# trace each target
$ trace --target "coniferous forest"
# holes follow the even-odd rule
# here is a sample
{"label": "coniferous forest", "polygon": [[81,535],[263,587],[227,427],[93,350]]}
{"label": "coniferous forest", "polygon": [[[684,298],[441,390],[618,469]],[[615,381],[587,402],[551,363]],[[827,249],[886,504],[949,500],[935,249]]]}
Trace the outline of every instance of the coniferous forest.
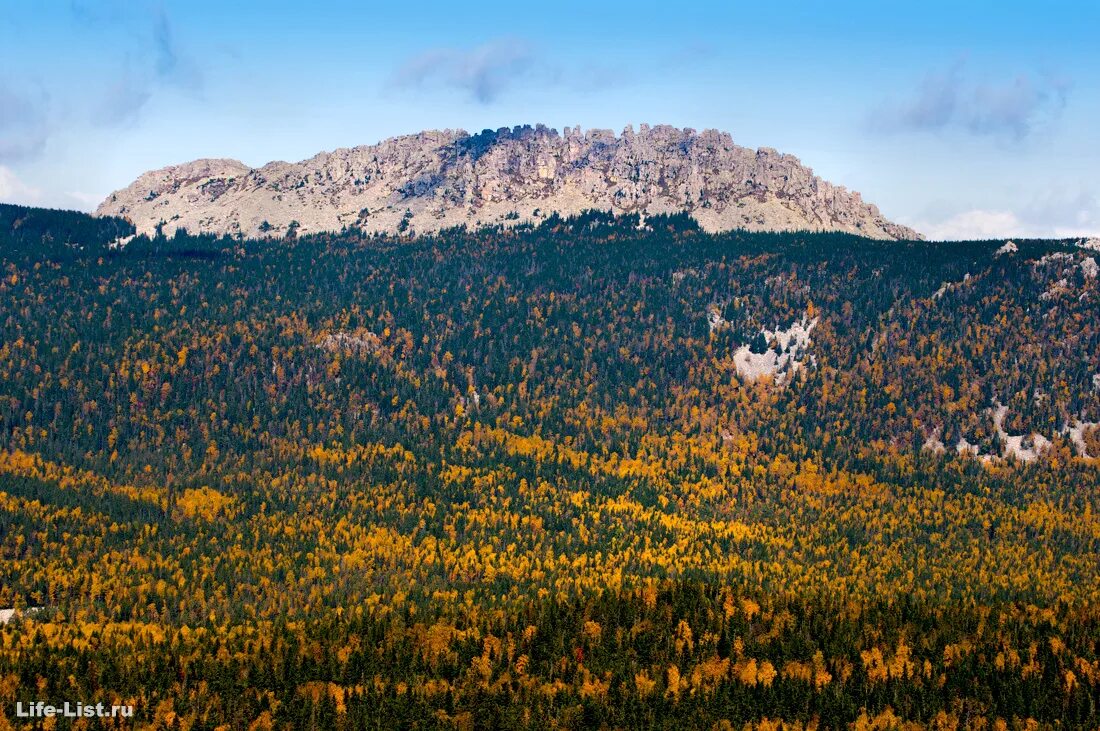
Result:
{"label": "coniferous forest", "polygon": [[134,238],[126,220],[0,205],[0,608],[17,610],[0,632],[0,729],[26,726],[10,714],[15,702],[53,697],[135,706],[135,719],[37,719],[37,728],[255,729],[1100,729],[1100,253],[1069,241],[883,242],[832,233],[702,233],[687,216],[616,218],[602,212],[514,227],[385,237],[356,231],[254,241],[189,234]]}

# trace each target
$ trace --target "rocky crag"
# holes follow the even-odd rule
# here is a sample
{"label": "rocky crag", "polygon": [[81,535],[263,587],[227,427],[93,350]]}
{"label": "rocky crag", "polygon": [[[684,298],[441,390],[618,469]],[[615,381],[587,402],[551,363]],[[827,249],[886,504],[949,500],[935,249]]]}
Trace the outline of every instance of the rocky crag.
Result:
{"label": "rocky crag", "polygon": [[918,232],[885,219],[876,207],[863,201],[860,194],[822,180],[796,158],[768,148],[754,150],[736,145],[728,133],[643,125],[637,132],[628,127],[620,136],[606,130],[565,129],[563,134],[540,125],[470,134],[460,130],[429,131],[388,139],[378,144],[326,152],[299,163],[271,162],[257,169],[230,159],[202,159],[145,173],[128,187],[112,194],[98,207],[97,214],[128,217],[140,232],[186,230],[252,236],[277,236],[357,227],[365,231],[426,233],[454,226],[508,225],[542,220],[555,212],[566,216],[590,209],[647,215],[687,211],[708,232],[736,229],[844,231],[880,239],[919,239]]}

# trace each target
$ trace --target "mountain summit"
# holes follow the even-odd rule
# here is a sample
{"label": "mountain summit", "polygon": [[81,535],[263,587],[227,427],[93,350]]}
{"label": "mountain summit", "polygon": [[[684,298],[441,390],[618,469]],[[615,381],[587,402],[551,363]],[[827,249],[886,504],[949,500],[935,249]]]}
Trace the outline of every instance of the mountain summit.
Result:
{"label": "mountain summit", "polygon": [[166,234],[182,227],[189,231],[265,236],[335,230],[356,226],[366,231],[425,233],[463,224],[473,226],[539,221],[555,212],[568,216],[590,208],[646,215],[688,211],[705,230],[811,230],[844,231],[879,239],[916,239],[919,233],[885,219],[876,207],[863,201],[860,194],[822,180],[796,158],[768,148],[753,150],[736,145],[728,133],[643,125],[636,132],[629,126],[618,137],[610,130],[567,128],[562,133],[539,124],[471,134],[461,130],[430,131],[388,139],[375,145],[326,152],[299,163],[271,162],[255,170],[236,160],[204,159],[145,173],[130,186],[107,197],[96,214],[128,217],[140,232],[152,233],[161,223]]}

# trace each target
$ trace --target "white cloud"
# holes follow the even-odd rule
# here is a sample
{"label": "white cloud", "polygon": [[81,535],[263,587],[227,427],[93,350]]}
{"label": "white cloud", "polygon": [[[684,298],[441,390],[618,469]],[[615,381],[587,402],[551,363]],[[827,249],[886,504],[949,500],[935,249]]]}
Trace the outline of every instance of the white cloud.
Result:
{"label": "white cloud", "polygon": [[1037,127],[1057,117],[1065,106],[1070,83],[1064,78],[1055,75],[1022,73],[1010,79],[970,80],[964,61],[960,61],[946,70],[929,72],[906,98],[885,103],[872,113],[871,121],[874,128],[884,131],[932,131],[954,129],[981,136],[1005,136],[1018,141],[1024,139]]}
{"label": "white cloud", "polygon": [[996,209],[970,209],[937,221],[916,222],[912,225],[932,240],[979,240],[1012,238],[1070,238],[1100,235],[1100,214],[1094,211],[1082,210],[1068,220],[1045,221],[1032,216],[1030,211],[1019,213],[1010,210]]}
{"label": "white cloud", "polygon": [[415,88],[434,85],[456,88],[468,94],[476,101],[483,104],[493,103],[507,90],[531,74],[536,65],[536,59],[531,46],[525,41],[513,38],[497,39],[472,49],[439,48],[425,52],[406,61],[391,79],[393,85],[400,88]]}
{"label": "white cloud", "polygon": [[921,229],[928,238],[935,240],[973,240],[1003,238],[1013,236],[1024,236],[1021,223],[1017,215],[1011,211],[974,209],[960,213],[938,223],[925,224]]}
{"label": "white cloud", "polygon": [[39,156],[45,148],[49,134],[49,96],[41,90],[37,92],[13,89],[0,78],[0,162],[10,162],[35,158]]}
{"label": "white cloud", "polygon": [[78,210],[89,211],[93,211],[106,197],[102,194],[94,194],[77,191],[70,191],[63,194],[65,200],[70,202],[64,204],[68,207],[72,207]]}
{"label": "white cloud", "polygon": [[0,164],[0,202],[27,205],[36,205],[40,202],[42,195],[40,190],[25,183],[9,168]]}
{"label": "white cloud", "polygon": [[0,165],[0,202],[20,205],[92,211],[102,201],[104,196],[77,191],[51,193],[43,190],[22,180],[16,172],[7,166]]}
{"label": "white cloud", "polygon": [[929,207],[922,215],[912,217],[902,222],[915,228],[934,240],[972,240],[1014,238],[1054,238],[1061,239],[1100,235],[1100,193],[1087,184],[1076,185],[1066,182],[1045,185],[1028,192],[1003,192],[990,207],[975,205],[967,209],[953,202],[942,201]]}

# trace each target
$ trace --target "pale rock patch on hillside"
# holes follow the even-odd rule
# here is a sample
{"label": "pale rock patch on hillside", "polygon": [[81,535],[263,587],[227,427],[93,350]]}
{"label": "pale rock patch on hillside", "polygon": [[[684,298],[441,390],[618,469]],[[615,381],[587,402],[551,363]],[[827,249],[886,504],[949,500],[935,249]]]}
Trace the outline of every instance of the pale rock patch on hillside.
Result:
{"label": "pale rock patch on hillside", "polygon": [[938,301],[946,294],[969,284],[972,277],[969,272],[964,275],[963,279],[958,282],[943,282],[939,288],[932,294],[931,299],[934,301]]}
{"label": "pale rock patch on hillside", "polygon": [[[1008,411],[1008,406],[995,403],[995,407],[987,411],[992,414],[995,429],[1003,446],[1001,455],[983,454],[978,446],[963,438],[959,439],[954,450],[959,454],[971,456],[980,460],[984,463],[1004,459],[1014,459],[1021,462],[1034,462],[1050,450],[1053,445],[1052,441],[1041,434],[1011,435],[1003,428]],[[1071,424],[1066,424],[1059,433],[1068,437],[1073,445],[1078,456],[1088,460],[1098,456],[1089,454],[1086,436],[1091,430],[1100,428],[1100,422],[1087,422],[1077,419]],[[922,450],[942,454],[944,447],[937,428],[923,443]]]}
{"label": "pale rock patch on hillside", "polygon": [[955,448],[957,453],[962,454],[966,454],[974,456],[978,456],[980,452],[979,446],[971,443],[964,437],[960,437]]}
{"label": "pale rock patch on hillside", "polygon": [[190,232],[273,237],[284,236],[295,222],[298,235],[355,227],[367,233],[430,233],[457,226],[513,225],[543,222],[553,211],[567,217],[591,209],[650,217],[658,214],[689,213],[708,233],[735,229],[841,231],[879,239],[918,239],[919,233],[887,220],[875,206],[864,202],[859,194],[823,180],[793,157],[768,148],[750,149],[736,145],[728,133],[643,125],[637,133],[629,126],[619,136],[608,130],[565,129],[563,134],[540,125],[498,129],[471,136],[463,130],[429,131],[388,139],[377,144],[325,152],[298,163],[272,162],[255,169],[235,160],[205,159],[144,173],[128,187],[113,193],[97,208],[97,214],[129,217],[140,233],[152,234],[162,222],[165,235],[183,227]]}
{"label": "pale rock patch on hillside", "polygon": [[813,356],[806,357],[806,351],[811,342],[810,334],[818,322],[818,317],[808,321],[804,316],[801,321],[793,324],[788,329],[771,331],[763,328],[760,332],[768,342],[775,344],[762,353],[754,353],[749,345],[743,345],[735,351],[733,358],[735,367],[739,376],[750,381],[756,381],[765,377],[772,377],[778,386],[785,385],[803,367],[806,360],[813,362]]}
{"label": "pale rock patch on hillside", "polygon": [[1046,289],[1040,296],[1040,300],[1047,301],[1073,293],[1074,287],[1073,280],[1077,280],[1077,271],[1084,278],[1086,286],[1100,274],[1100,269],[1094,257],[1085,257],[1079,261],[1073,253],[1065,252],[1052,252],[1032,262],[1033,275],[1037,281],[1047,283]]}
{"label": "pale rock patch on hillside", "polygon": [[970,443],[967,439],[960,437],[955,448],[956,453],[962,456],[967,456],[977,460],[984,465],[988,465],[996,459],[1000,459],[996,455],[990,454],[982,453],[979,445]]}
{"label": "pale rock patch on hillside", "polygon": [[997,403],[993,410],[994,426],[1004,446],[1002,456],[1006,458],[1010,457],[1025,462],[1031,462],[1037,460],[1041,454],[1047,451],[1052,445],[1051,441],[1039,433],[1033,433],[1029,435],[1010,435],[1004,430],[1003,425],[1008,412],[1008,407]]}
{"label": "pale rock patch on hillside", "polygon": [[1078,242],[1077,245],[1082,248],[1100,252],[1100,237],[1094,237],[1083,241]]}
{"label": "pale rock patch on hillside", "polygon": [[941,438],[941,431],[937,429],[926,438],[922,445],[922,451],[929,451],[935,454],[944,454],[946,451],[946,446]]}
{"label": "pale rock patch on hillside", "polygon": [[26,617],[42,610],[40,605],[35,607],[29,607],[21,611],[14,608],[0,609],[0,625],[6,624],[18,617]]}
{"label": "pale rock patch on hillside", "polygon": [[1054,263],[1064,263],[1074,261],[1074,254],[1066,252],[1051,252],[1034,261],[1032,267],[1037,268]]}
{"label": "pale rock patch on hillside", "polygon": [[960,437],[955,447],[956,452],[961,455],[968,455],[986,461],[992,459],[992,455],[982,455],[979,445],[970,443],[965,437]]}
{"label": "pale rock patch on hillside", "polygon": [[108,243],[107,248],[113,250],[118,250],[123,248],[136,238],[136,235],[129,235],[127,236],[119,237]]}
{"label": "pale rock patch on hillside", "polygon": [[1047,290],[1040,294],[1040,300],[1046,301],[1057,297],[1069,289],[1069,283],[1067,278],[1061,278],[1049,286]]}
{"label": "pale rock patch on hillside", "polygon": [[706,314],[710,333],[716,332],[729,326],[729,322],[721,315],[721,304],[713,303],[707,307]]}
{"label": "pale rock patch on hillside", "polygon": [[683,282],[686,278],[690,276],[694,277],[698,276],[698,271],[692,267],[687,269],[674,271],[671,276],[673,285],[678,285]]}
{"label": "pale rock patch on hillside", "polygon": [[1018,245],[1011,241],[1008,241],[996,250],[995,256],[1014,254],[1018,252]]}
{"label": "pale rock patch on hillside", "polygon": [[340,351],[351,352],[356,354],[373,353],[379,349],[380,341],[377,335],[366,330],[351,332],[340,332],[330,333],[323,336],[317,346],[320,349],[332,352]]}
{"label": "pale rock patch on hillside", "polygon": [[[1008,412],[1007,406],[994,402],[993,408],[986,410],[992,417],[994,427],[1002,445],[1002,449],[1000,455],[983,453],[978,445],[970,443],[965,437],[960,437],[955,447],[956,454],[970,456],[988,464],[995,460],[1014,459],[1021,462],[1034,462],[1053,447],[1052,441],[1041,434],[1011,435],[1003,428]],[[934,451],[938,440],[938,431],[925,441],[923,447],[926,450]],[[1084,444],[1083,439],[1084,429],[1089,428],[1087,423],[1081,430],[1081,444]],[[1071,433],[1066,428],[1062,433]]]}
{"label": "pale rock patch on hillside", "polygon": [[1086,257],[1080,264],[1081,271],[1087,279],[1096,279],[1100,273],[1100,269],[1094,257]]}
{"label": "pale rock patch on hillside", "polygon": [[[1066,425],[1063,429],[1063,433],[1068,435],[1076,450],[1079,456],[1083,458],[1090,459],[1094,457],[1089,453],[1087,444],[1085,438],[1086,433],[1093,429],[1100,428],[1100,422],[1085,422],[1078,419],[1071,425]],[[1094,455],[1099,458],[1100,455]]]}

